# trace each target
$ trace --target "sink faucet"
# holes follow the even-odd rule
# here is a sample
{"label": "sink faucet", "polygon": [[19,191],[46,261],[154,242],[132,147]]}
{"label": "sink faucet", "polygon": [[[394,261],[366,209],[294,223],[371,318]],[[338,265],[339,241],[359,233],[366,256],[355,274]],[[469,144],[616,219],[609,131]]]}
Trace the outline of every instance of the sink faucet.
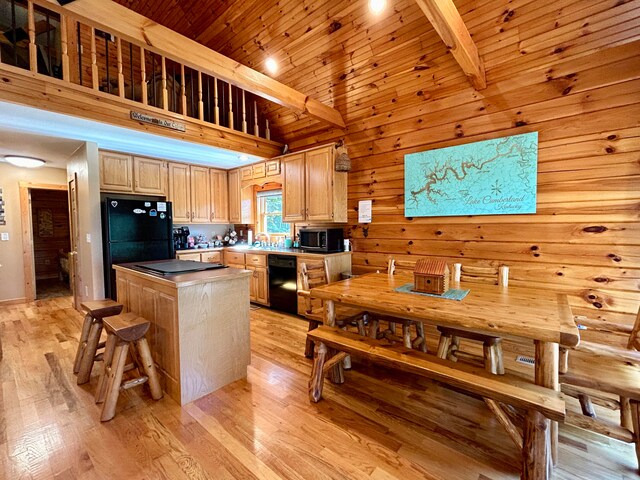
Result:
{"label": "sink faucet", "polygon": [[267,233],[263,232],[260,232],[255,235],[256,240],[259,240],[263,246],[265,245],[264,240],[263,242],[262,238],[266,237],[266,244],[269,245],[270,241],[270,237]]}

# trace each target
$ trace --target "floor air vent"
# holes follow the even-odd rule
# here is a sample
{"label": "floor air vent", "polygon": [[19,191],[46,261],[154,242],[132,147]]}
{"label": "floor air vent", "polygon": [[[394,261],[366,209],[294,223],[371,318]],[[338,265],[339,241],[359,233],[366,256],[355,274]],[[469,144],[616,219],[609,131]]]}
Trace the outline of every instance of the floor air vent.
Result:
{"label": "floor air vent", "polygon": [[529,357],[521,355],[516,356],[516,362],[527,365],[531,366],[535,366],[535,362],[534,358]]}

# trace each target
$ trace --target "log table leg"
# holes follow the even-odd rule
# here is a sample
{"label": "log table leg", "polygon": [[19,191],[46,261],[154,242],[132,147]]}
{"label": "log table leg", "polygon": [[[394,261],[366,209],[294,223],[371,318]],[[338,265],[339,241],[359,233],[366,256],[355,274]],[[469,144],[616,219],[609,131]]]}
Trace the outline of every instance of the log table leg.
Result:
{"label": "log table leg", "polygon": [[[539,385],[559,391],[559,380],[558,376],[559,364],[559,344],[551,342],[535,341],[535,383]],[[557,463],[558,435],[558,423],[547,419],[546,422],[550,424],[547,430],[549,451],[547,452],[549,465],[549,474]]]}
{"label": "log table leg", "polygon": [[86,347],[93,318],[90,314],[86,314],[84,318],[83,325],[80,338],[79,343],[74,362],[73,373],[75,374],[79,373],[81,360]]}
{"label": "log table leg", "polygon": [[308,388],[310,401],[316,403],[321,400],[324,380],[324,363],[325,363],[328,350],[325,344],[321,342],[317,342],[315,347],[314,360]]}

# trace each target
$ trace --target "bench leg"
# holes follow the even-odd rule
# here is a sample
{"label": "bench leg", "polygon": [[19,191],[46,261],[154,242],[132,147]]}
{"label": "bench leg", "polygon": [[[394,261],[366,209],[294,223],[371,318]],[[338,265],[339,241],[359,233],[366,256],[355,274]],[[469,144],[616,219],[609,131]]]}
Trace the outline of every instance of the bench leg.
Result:
{"label": "bench leg", "polygon": [[[329,370],[328,375],[331,382],[335,384],[341,384],[345,382],[344,371],[344,360],[337,363]],[[332,358],[339,353],[338,351],[330,348],[328,348],[325,362]],[[345,358],[350,360],[350,356],[346,354]]]}
{"label": "bench leg", "polygon": [[108,382],[105,401],[102,410],[101,421],[109,421],[114,417],[121,384],[122,384],[122,378],[129,348],[129,344],[126,342],[119,341],[115,348],[113,356],[112,362],[107,381]]}
{"label": "bench leg", "polygon": [[528,412],[525,419],[523,435],[522,464],[521,480],[546,480],[550,478],[550,471],[548,461],[549,447],[548,434],[549,422],[541,413],[532,410]]}
{"label": "bench leg", "polygon": [[74,362],[73,373],[76,374],[79,372],[81,360],[83,353],[86,348],[92,321],[92,317],[90,314],[86,314],[84,318],[81,335],[80,337],[75,359]]}
{"label": "bench leg", "polygon": [[632,417],[633,430],[635,449],[639,467],[638,472],[640,472],[640,402],[634,400],[630,400],[631,417]]}
{"label": "bench leg", "polygon": [[328,350],[325,344],[317,341],[315,349],[314,359],[311,376],[309,382],[309,395],[310,401],[316,403],[321,400],[324,380],[323,368],[327,356]]}
{"label": "bench leg", "polygon": [[[305,350],[304,354],[306,358],[313,358],[314,354],[314,342],[308,338],[307,337],[305,344]],[[308,331],[312,331],[313,330],[319,326],[319,322],[311,320],[309,320],[308,323]]]}
{"label": "bench leg", "polygon": [[101,333],[102,333],[102,321],[94,321],[91,325],[86,345],[81,358],[80,363],[77,380],[77,385],[81,385],[89,382]]}
{"label": "bench leg", "polygon": [[420,345],[420,350],[425,353],[427,353],[427,345],[425,333],[424,328],[424,324],[420,322],[416,322],[416,325],[415,323],[416,328],[417,336],[422,338],[422,342]]}
{"label": "bench leg", "polygon": [[621,426],[632,432],[634,431],[633,422],[631,411],[630,401],[628,398],[620,397],[620,422]]}

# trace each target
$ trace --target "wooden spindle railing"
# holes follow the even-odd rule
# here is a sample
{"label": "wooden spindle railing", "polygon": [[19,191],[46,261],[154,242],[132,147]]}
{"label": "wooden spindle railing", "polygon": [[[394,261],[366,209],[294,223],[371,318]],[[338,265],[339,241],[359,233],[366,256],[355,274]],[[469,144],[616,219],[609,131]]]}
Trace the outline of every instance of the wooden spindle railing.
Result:
{"label": "wooden spindle railing", "polygon": [[203,98],[202,77],[202,73],[198,71],[198,78],[197,76],[198,82],[198,119],[202,121],[204,120],[204,103]]}
{"label": "wooden spindle railing", "polygon": [[[102,32],[97,25],[85,20],[80,21],[71,13],[64,13],[44,0],[27,0],[26,5],[15,0],[11,0],[11,23],[14,32],[20,27],[18,19],[25,19],[22,12],[26,9],[28,37],[28,68],[32,73],[60,78],[65,82],[89,88],[96,92],[111,94],[123,100],[136,102],[142,105],[176,113],[202,122],[211,123],[258,137],[270,138],[269,122],[258,107],[258,97],[217,78],[186,65],[180,61],[159,55],[145,45],[133,43],[114,32]],[[27,68],[25,59],[19,64],[18,47],[15,35],[9,39],[13,46],[13,59],[1,61],[21,68]],[[45,17],[46,31],[39,35],[36,26],[36,15]],[[45,54],[48,68],[39,70],[38,57]],[[87,45],[90,51],[86,58],[83,50]],[[140,64],[133,57],[139,53]]]}
{"label": "wooden spindle railing", "polygon": [[[37,72],[37,47],[36,42],[35,19],[34,5],[32,2],[28,2],[28,25],[29,47],[29,52],[30,72]],[[16,29],[13,25],[13,31],[12,35],[14,40],[14,44],[15,46]]]}
{"label": "wooden spindle railing", "polygon": [[61,51],[62,73],[62,79],[66,81],[70,81],[70,64],[68,50],[68,45],[69,41],[68,36],[67,20],[66,17],[61,15],[60,19],[61,35]]}
{"label": "wooden spindle railing", "polygon": [[122,45],[120,37],[117,37],[116,40],[117,55],[118,85],[118,93],[121,98],[125,98],[125,86],[123,65],[122,52]]}

